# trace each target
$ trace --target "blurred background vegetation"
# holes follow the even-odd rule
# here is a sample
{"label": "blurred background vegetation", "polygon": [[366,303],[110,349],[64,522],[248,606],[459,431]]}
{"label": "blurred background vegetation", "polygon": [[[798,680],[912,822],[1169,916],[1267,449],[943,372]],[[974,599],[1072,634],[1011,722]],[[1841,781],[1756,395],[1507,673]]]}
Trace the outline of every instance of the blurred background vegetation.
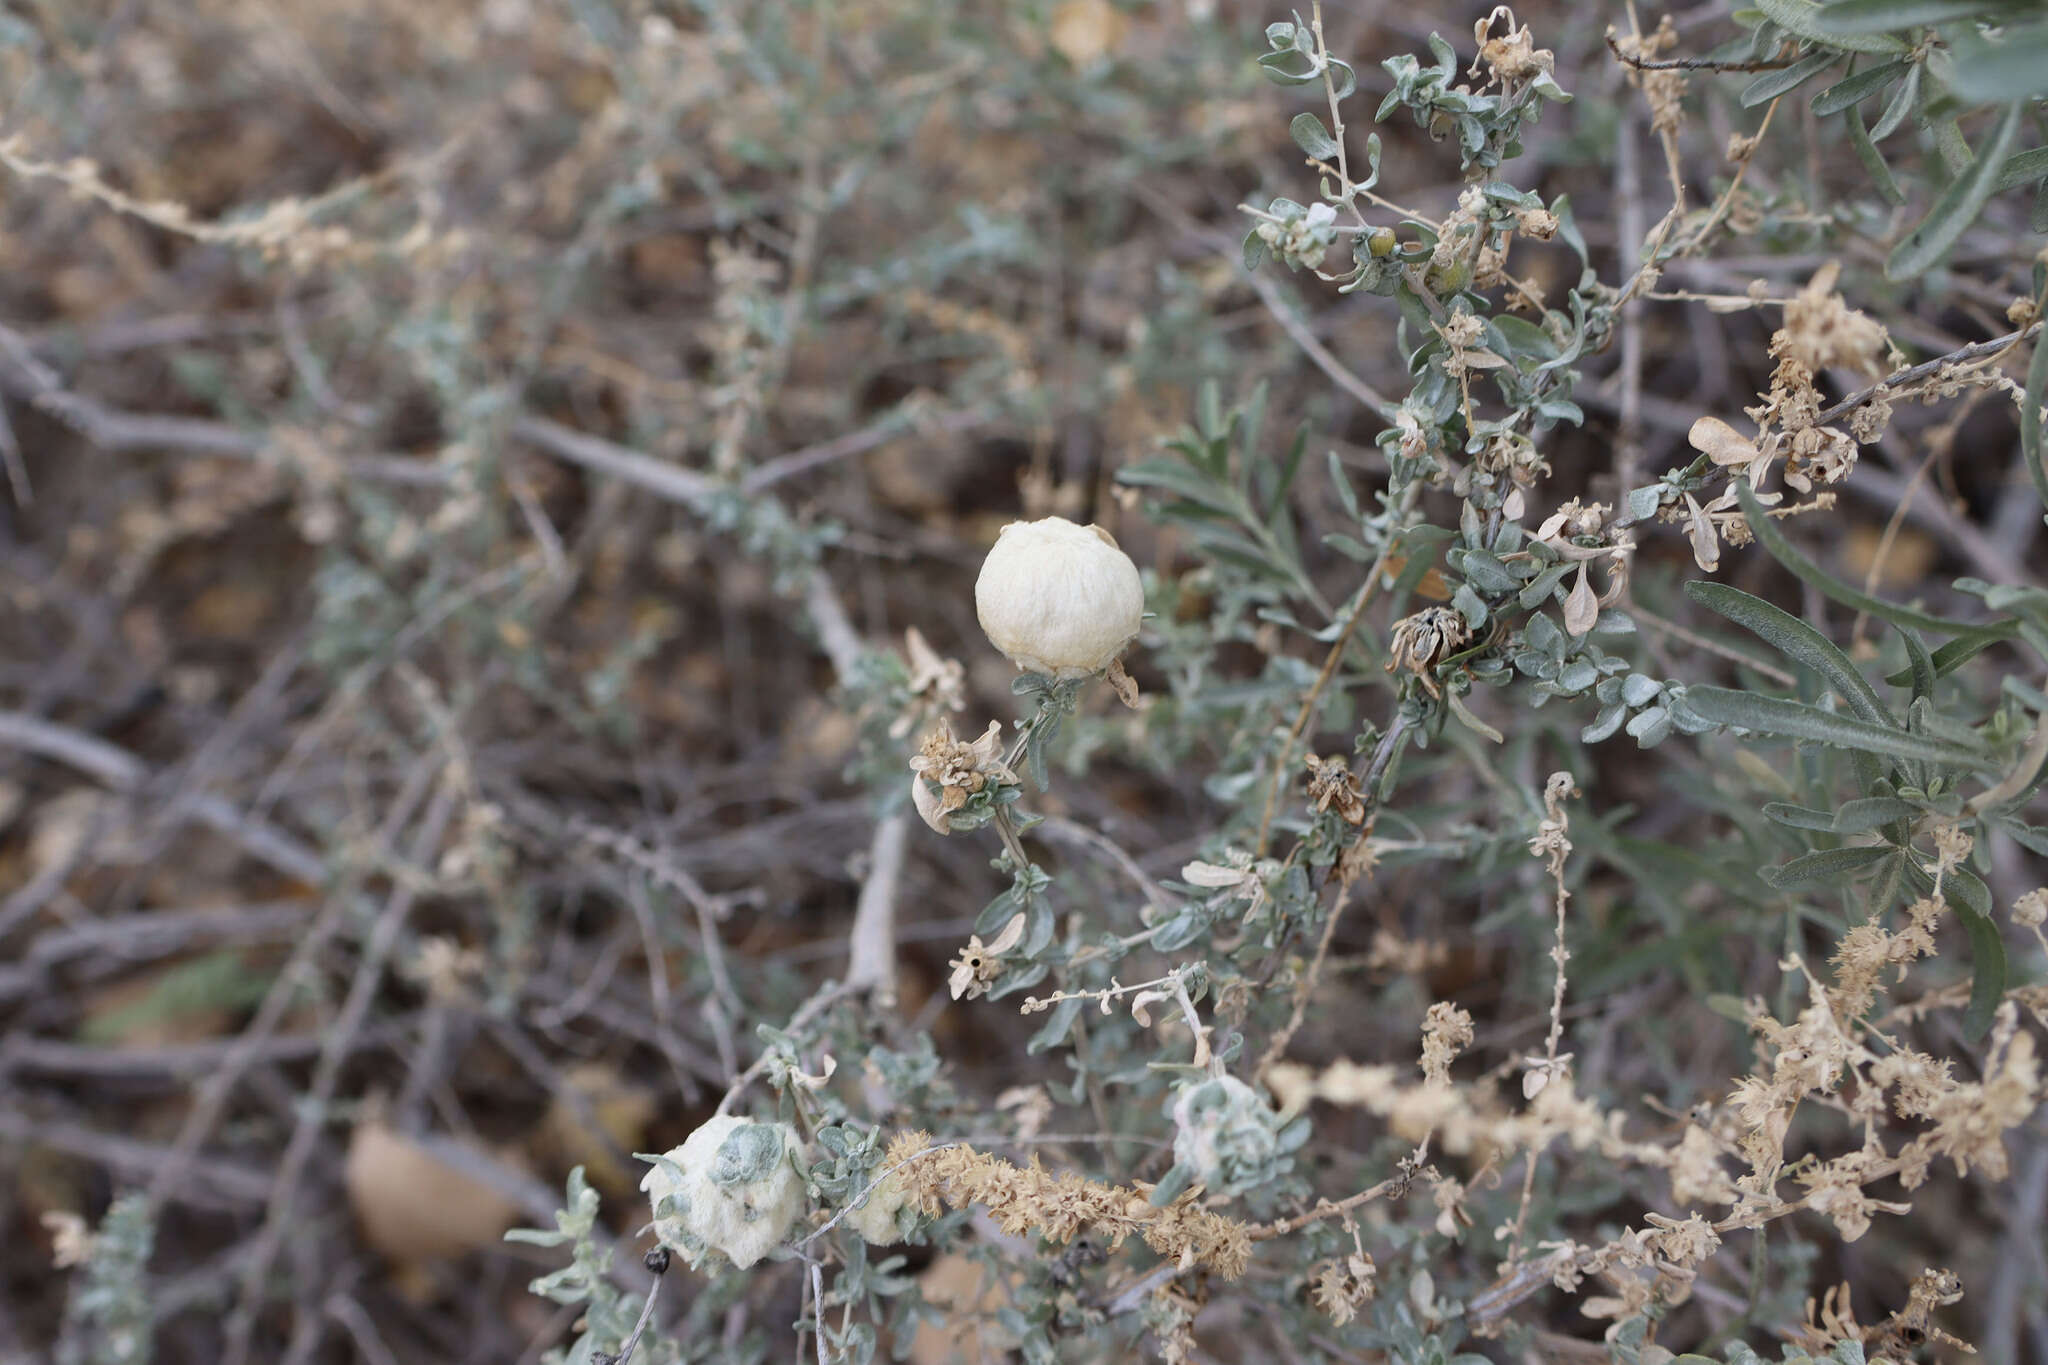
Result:
{"label": "blurred background vegetation", "polygon": [[[1392,303],[1240,262],[1241,204],[1303,191],[1289,96],[1249,60],[1276,11],[1235,0],[359,0],[9,0],[0,14],[0,902],[0,1361],[119,1357],[120,1334],[66,1335],[65,1214],[97,1225],[118,1191],[142,1191],[155,1242],[137,1322],[160,1360],[519,1361],[572,1337],[575,1315],[526,1292],[559,1258],[498,1240],[512,1223],[549,1225],[569,1168],[585,1165],[621,1240],[636,1234],[633,1152],[677,1144],[820,978],[844,974],[847,930],[917,735],[889,732],[905,703],[903,631],[964,662],[970,717],[1011,715],[1010,667],[983,642],[970,609],[974,568],[1003,522],[1054,513],[1106,525],[1154,576],[1155,640],[1207,628],[1215,576],[1114,477],[1191,421],[1205,383],[1309,431],[1313,457],[1288,495],[1311,580],[1342,601],[1359,569],[1321,538],[1350,526],[1321,455],[1363,489],[1386,478],[1370,391],[1406,390]],[[1647,754],[1618,739],[1585,771],[1573,981],[1580,1083],[1672,1121],[1748,1065],[1740,1022],[1672,1005],[1780,993],[1777,958],[1812,930],[1824,952],[1842,915],[1794,908],[1752,874],[1793,847],[1754,813],[1783,777],[1675,743]],[[1481,1055],[1535,1046],[1549,1007],[1541,879],[1499,789],[1467,772],[1400,813],[1465,856],[1385,869],[1345,930],[1298,1055],[1410,1063],[1422,1008],[1455,998],[1482,1020]],[[1916,359],[2007,332],[2010,300],[2031,293],[2025,196],[1996,198],[1938,271],[1884,278],[1899,219],[1801,96],[1781,109],[1715,255],[1673,265],[1667,291],[1790,294],[1828,262]],[[1954,574],[2033,582],[2041,520],[2004,410],[1975,401],[1907,411],[1800,542],[1843,577],[1895,596],[1945,598]],[[1209,714],[1136,651],[1149,721],[1094,695],[1065,744],[1092,771],[1040,803],[1171,877],[1240,797],[1201,780],[1292,710],[1244,708],[1232,684],[1307,686],[1323,648],[1249,618],[1205,663]],[[2037,1119],[2016,1141],[2012,1187],[1951,1182],[1933,1211],[1852,1247],[1784,1232],[1788,1288],[1846,1280],[1887,1311],[1925,1265],[1953,1266],[1977,1287],[1951,1326],[2013,1359],[2046,1359],[2048,1144]],[[1767,320],[1656,298],[1634,308],[1635,387],[1617,347],[1586,361],[1585,419],[1547,444],[1552,497],[1601,497],[1677,462],[1698,416],[1736,418],[1768,381]],[[1570,201],[1601,278],[1623,278],[1668,199],[1662,151],[1603,36],[1622,5],[1521,5],[1576,101],[1530,134],[1515,182]],[[956,1118],[1061,1067],[1023,1056],[1029,1021],[948,1000],[945,966],[998,882],[975,840],[913,838],[898,881],[899,1007],[872,1034],[944,1058]],[[799,1277],[760,1273],[691,1292],[701,1358],[787,1358]],[[1462,54],[1485,4],[1333,6],[1331,48],[1355,56],[1367,102],[1389,84],[1378,62],[1443,32]],[[1719,192],[1730,135],[1757,129],[1737,76],[1696,79],[1680,143],[1689,182]],[[1440,218],[1461,189],[1455,162],[1406,121],[1385,125],[1383,196]],[[1695,623],[1684,538],[1646,533],[1634,576],[1645,615]],[[1529,740],[1493,762],[1523,799],[1542,785],[1534,741],[1592,717],[1525,711]],[[1379,1138],[1369,1117],[1324,1119],[1311,1160],[1346,1161]],[[1612,1214],[1628,1197],[1595,1179],[1552,1193],[1563,1224]],[[1711,0],[1672,16],[1689,52],[1740,34]],[[1723,575],[1800,608],[1799,587],[1755,554]],[[939,1305],[979,1292],[923,1250],[908,1265]],[[2003,842],[1991,878],[2002,902],[2042,878]],[[1250,1325],[1203,1338],[1216,1359],[1271,1359]],[[1522,268],[1560,294],[1578,269],[1561,242]],[[1358,710],[1338,689],[1324,744],[1345,747]],[[1594,1341],[1599,1329],[1561,1303],[1548,1327]],[[965,1349],[934,1330],[908,1345],[925,1362]],[[1710,673],[1683,625],[1655,639]],[[1940,164],[1933,142],[1900,154],[1908,172]]]}

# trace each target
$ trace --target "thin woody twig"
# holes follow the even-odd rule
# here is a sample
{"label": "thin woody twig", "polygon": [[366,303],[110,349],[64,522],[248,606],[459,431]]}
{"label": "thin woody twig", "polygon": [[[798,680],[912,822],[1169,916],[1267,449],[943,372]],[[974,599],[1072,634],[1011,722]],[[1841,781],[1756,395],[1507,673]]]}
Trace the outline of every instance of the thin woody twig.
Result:
{"label": "thin woody twig", "polygon": [[1617,60],[1638,71],[1684,70],[1699,70],[1730,73],[1759,72],[1785,69],[1795,64],[1792,60],[1753,60],[1741,62],[1731,62],[1699,57],[1685,57],[1665,59],[1651,59],[1628,53],[1621,48],[1614,33],[1610,30],[1605,36],[1606,44]]}
{"label": "thin woody twig", "polygon": [[[1615,48],[1615,55],[1626,64],[1636,69],[1648,71],[1667,70],[1701,70],[1722,73],[1754,73],[1787,69],[1794,63],[1785,61],[1760,61],[1726,62],[1705,58],[1646,59],[1625,54]],[[1614,50],[1614,39],[1610,34],[1607,39],[1609,47]]]}
{"label": "thin woody twig", "polygon": [[849,940],[848,986],[857,989],[872,989],[884,995],[894,995],[896,966],[895,908],[897,887],[901,877],[908,831],[908,818],[901,812],[885,817],[876,828],[870,847],[870,866],[859,896]]}
{"label": "thin woody twig", "polygon": [[1253,1241],[1261,1241],[1291,1234],[1317,1221],[1342,1215],[1367,1203],[1390,1197],[1398,1198],[1406,1193],[1423,1167],[1420,1160],[1427,1145],[1426,1140],[1412,1163],[1404,1162],[1401,1172],[1363,1191],[1336,1202],[1324,1201],[1306,1213],[1290,1218],[1253,1227],[1249,1235]]}
{"label": "thin woody twig", "polygon": [[1290,769],[1294,746],[1303,734],[1317,702],[1331,680],[1367,608],[1380,589],[1381,580],[1409,512],[1420,493],[1421,481],[1411,482],[1401,500],[1379,552],[1356,596],[1350,617],[1328,653],[1317,676],[1302,703],[1275,760],[1275,770],[1267,790],[1256,840],[1255,856],[1263,856],[1269,844],[1270,828],[1277,804],[1277,794]]}
{"label": "thin woody twig", "polygon": [[2037,336],[2045,324],[2036,322],[2021,330],[1998,337],[1976,342],[1921,363],[1897,371],[1876,383],[1854,392],[1817,415],[1813,425],[1824,425],[1849,414],[1856,408],[1876,397],[1892,395],[1900,388],[1933,376],[1950,367],[1997,355]]}
{"label": "thin woody twig", "polygon": [[[1337,924],[1350,901],[1355,882],[1370,864],[1350,858],[1349,851],[1339,861],[1338,889],[1320,935],[1315,956],[1297,986],[1290,1019],[1267,1046],[1254,1071],[1259,1082],[1282,1057],[1306,1017],[1307,1007],[1329,954]],[[1377,803],[1376,793],[1389,763],[1405,741],[1407,722],[1399,713],[1381,738],[1361,782],[1367,812],[1354,837],[1359,840],[1369,839]]]}
{"label": "thin woody twig", "polygon": [[[320,1136],[321,1121],[340,1077],[341,1066],[356,1035],[361,1031],[383,979],[385,965],[418,896],[414,879],[399,878],[364,944],[360,961],[338,1018],[325,1035],[326,1044],[316,1065],[309,1094],[284,1152],[255,1250],[241,1279],[239,1304],[228,1318],[223,1359],[227,1365],[247,1365],[264,1284],[286,1234],[301,1180]],[[407,853],[410,866],[426,865],[439,844],[458,801],[455,788],[444,785],[422,821]]]}

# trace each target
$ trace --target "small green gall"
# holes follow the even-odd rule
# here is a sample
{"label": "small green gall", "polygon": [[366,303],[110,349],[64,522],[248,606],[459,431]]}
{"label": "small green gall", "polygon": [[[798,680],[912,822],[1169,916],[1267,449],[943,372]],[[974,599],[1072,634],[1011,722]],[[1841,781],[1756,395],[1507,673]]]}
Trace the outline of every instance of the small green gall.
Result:
{"label": "small green gall", "polygon": [[639,1187],[649,1196],[658,1239],[696,1269],[714,1251],[740,1269],[752,1266],[784,1241],[806,1206],[805,1183],[798,1167],[803,1145],[791,1126],[720,1115],[706,1122],[678,1147],[661,1156],[643,1158],[654,1163]]}
{"label": "small green gall", "polygon": [[994,645],[1022,669],[1064,680],[1091,676],[1105,670],[1139,632],[1144,605],[1143,587],[1135,564],[1104,529],[1052,517],[1033,522],[1014,522],[1004,527],[984,563],[975,587],[978,620]]}
{"label": "small green gall", "polygon": [[1382,227],[1374,230],[1368,237],[1368,248],[1372,257],[1382,259],[1392,254],[1397,244],[1396,234],[1390,229]]}

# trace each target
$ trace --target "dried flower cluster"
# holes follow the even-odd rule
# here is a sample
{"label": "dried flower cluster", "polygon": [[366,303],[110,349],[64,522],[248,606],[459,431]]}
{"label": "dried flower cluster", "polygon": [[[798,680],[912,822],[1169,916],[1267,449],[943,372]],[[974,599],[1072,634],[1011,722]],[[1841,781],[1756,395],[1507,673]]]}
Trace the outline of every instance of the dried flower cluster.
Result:
{"label": "dried flower cluster", "polygon": [[1003,761],[1003,726],[992,719],[987,730],[973,742],[956,739],[949,722],[941,717],[936,728],[925,737],[917,754],[910,759],[912,801],[921,818],[937,833],[951,833],[949,817],[994,782],[1016,786],[1020,779]]}
{"label": "dried flower cluster", "polygon": [[1386,671],[1404,670],[1415,675],[1421,686],[1433,696],[1442,695],[1432,671],[1436,665],[1471,640],[1471,631],[1459,613],[1447,607],[1429,607],[1396,623],[1391,633]]}
{"label": "dried flower cluster", "polygon": [[1203,1266],[1226,1279],[1237,1279],[1249,1265],[1252,1243],[1248,1225],[1203,1209],[1190,1191],[1161,1206],[1151,1203],[1148,1186],[1122,1187],[1090,1180],[1073,1172],[1048,1172],[1035,1159],[1025,1168],[962,1144],[932,1151],[929,1133],[907,1131],[891,1142],[884,1165],[900,1170],[927,1215],[972,1205],[987,1209],[1004,1232],[1015,1236],[1034,1232],[1062,1245],[1085,1231],[1104,1239],[1113,1251],[1134,1236],[1185,1270]]}

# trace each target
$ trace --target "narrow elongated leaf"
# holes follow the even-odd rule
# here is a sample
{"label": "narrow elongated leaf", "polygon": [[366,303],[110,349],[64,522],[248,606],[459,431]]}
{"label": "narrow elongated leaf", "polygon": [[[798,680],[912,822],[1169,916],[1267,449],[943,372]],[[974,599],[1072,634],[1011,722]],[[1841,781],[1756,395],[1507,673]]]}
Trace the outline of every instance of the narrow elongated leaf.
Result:
{"label": "narrow elongated leaf", "polygon": [[2014,153],[2006,158],[1996,183],[1996,189],[2002,191],[2048,178],[2048,145]]}
{"label": "narrow elongated leaf", "polygon": [[1831,32],[1823,26],[1820,17],[1824,8],[1815,0],[1757,0],[1757,8],[1771,21],[1795,36],[1845,50],[1896,55],[1907,50],[1906,43],[1885,33],[1843,34]]}
{"label": "narrow elongated leaf", "polygon": [[1815,116],[1826,117],[1868,98],[1905,75],[1911,63],[1904,60],[1895,60],[1850,76],[1822,90],[1811,101]]}
{"label": "narrow elongated leaf", "polygon": [[1789,804],[1773,802],[1762,807],[1762,812],[1769,820],[1787,827],[1822,832],[1833,832],[1834,813]]}
{"label": "narrow elongated leaf", "polygon": [[1835,0],[1821,9],[1815,21],[1822,30],[1845,36],[1890,32],[1911,26],[1932,25],[1977,17],[1994,11],[1998,6],[1991,0]]}
{"label": "narrow elongated leaf", "polygon": [[1806,703],[1702,685],[1687,688],[1684,699],[1689,708],[1707,722],[1885,756],[1960,766],[1982,771],[1997,767],[1987,755],[1954,744],[1821,710]]}
{"label": "narrow elongated leaf", "polygon": [[1744,107],[1753,107],[1784,95],[1828,67],[1842,60],[1840,52],[1824,47],[1786,68],[1765,73],[1753,81],[1741,92],[1740,101]]}
{"label": "narrow elongated leaf", "polygon": [[1902,799],[1894,797],[1868,797],[1847,802],[1833,814],[1830,826],[1831,832],[1842,834],[1862,833],[1899,821],[1914,821],[1921,813],[1920,808]]}
{"label": "narrow elongated leaf", "polygon": [[1819,673],[1863,720],[1896,727],[1898,723],[1848,656],[1812,626],[1769,603],[1726,584],[1707,581],[1691,581],[1684,586],[1689,597],[1758,636],[1788,658]]}
{"label": "narrow elongated leaf", "polygon": [[1973,103],[1986,104],[2034,99],[2048,89],[2048,23],[2007,26],[1995,42],[1969,32],[1959,35],[1953,50],[1954,61],[1948,84],[1957,96]]}
{"label": "narrow elongated leaf", "polygon": [[[1926,126],[1934,139],[1935,149],[1942,161],[1944,169],[1950,177],[1960,176],[1973,162],[1975,155],[1956,117],[1945,113],[1929,117]],[[1940,100],[1941,91],[1938,86],[1935,98],[1944,109],[1955,108],[1953,101]]]}
{"label": "narrow elongated leaf", "polygon": [[1759,876],[1776,889],[1789,891],[1842,887],[1862,871],[1889,856],[1892,851],[1889,845],[1880,844],[1818,851],[1803,855],[1782,865],[1761,869]]}
{"label": "narrow elongated leaf", "polygon": [[2043,856],[2048,856],[2048,829],[2028,825],[2014,818],[1999,821],[1999,828],[2028,850]]}
{"label": "narrow elongated leaf", "polygon": [[2025,463],[2038,496],[2048,505],[2048,472],[2043,465],[2041,418],[2041,404],[2048,395],[2048,332],[2036,336],[2028,371],[2021,413],[2020,432]]}
{"label": "narrow elongated leaf", "polygon": [[1974,159],[1950,184],[1922,222],[1895,248],[1886,262],[1885,273],[1890,280],[1904,280],[1922,273],[1940,261],[1974,220],[1991,193],[2019,128],[2023,105],[2016,102],[2006,106],[1986,143],[1976,153]]}
{"label": "narrow elongated leaf", "polygon": [[1755,498],[1746,482],[1734,485],[1747,522],[1757,541],[1791,572],[1833,600],[1892,623],[1947,635],[1991,633],[1993,638],[2007,638],[2017,630],[2012,622],[1975,623],[1937,616],[1875,598],[1837,580],[1795,547]]}
{"label": "narrow elongated leaf", "polygon": [[1355,492],[1352,487],[1349,478],[1334,449],[1327,453],[1331,482],[1346,513],[1353,521],[1359,520],[1361,515]]}
{"label": "narrow elongated leaf", "polygon": [[1899,895],[1905,879],[1905,871],[1908,855],[1904,848],[1894,848],[1891,856],[1881,865],[1877,876],[1873,878],[1868,889],[1867,913],[1874,917],[1886,914]]}
{"label": "narrow elongated leaf", "polygon": [[1964,1032],[1971,1040],[1979,1039],[1988,1031],[2005,992],[2007,977],[2007,958],[1997,923],[1991,916],[1989,892],[1980,879],[1960,867],[1943,878],[1944,899],[1955,910],[1970,940],[1973,977],[1971,998],[1964,1017]]}
{"label": "narrow elongated leaf", "polygon": [[1960,866],[1943,875],[1944,898],[1964,915],[1979,918],[1990,918],[1992,911],[1991,893],[1985,883],[1966,866]]}
{"label": "narrow elongated leaf", "polygon": [[1157,487],[1185,500],[1214,511],[1235,516],[1244,512],[1243,504],[1232,489],[1215,481],[1196,468],[1173,459],[1149,459],[1124,468],[1115,475],[1119,483]]}
{"label": "narrow elongated leaf", "polygon": [[[2013,634],[2011,629],[1983,628],[1952,640],[1936,649],[1930,657],[1935,679],[1945,677],[1993,645]],[[1886,676],[1887,682],[1894,686],[1907,686],[1914,680],[1911,667]]]}
{"label": "narrow elongated leaf", "polygon": [[1901,628],[1899,632],[1909,657],[1909,666],[1906,672],[1909,676],[1914,700],[1932,696],[1938,676],[1933,660],[1917,637],[1912,631]]}
{"label": "narrow elongated leaf", "polygon": [[1915,63],[1880,115],[1876,124],[1871,127],[1870,136],[1873,141],[1881,141],[1897,129],[1916,106],[1922,81],[1923,66]]}
{"label": "narrow elongated leaf", "polygon": [[[1860,108],[1852,106],[1846,110],[1845,119],[1851,145],[1875,189],[1885,201],[1895,206],[1904,203],[1905,196],[1873,142],[1870,132],[1866,129]],[[1248,244],[1247,258],[1249,262],[1250,249]],[[1253,240],[1248,236],[1247,244]]]}

